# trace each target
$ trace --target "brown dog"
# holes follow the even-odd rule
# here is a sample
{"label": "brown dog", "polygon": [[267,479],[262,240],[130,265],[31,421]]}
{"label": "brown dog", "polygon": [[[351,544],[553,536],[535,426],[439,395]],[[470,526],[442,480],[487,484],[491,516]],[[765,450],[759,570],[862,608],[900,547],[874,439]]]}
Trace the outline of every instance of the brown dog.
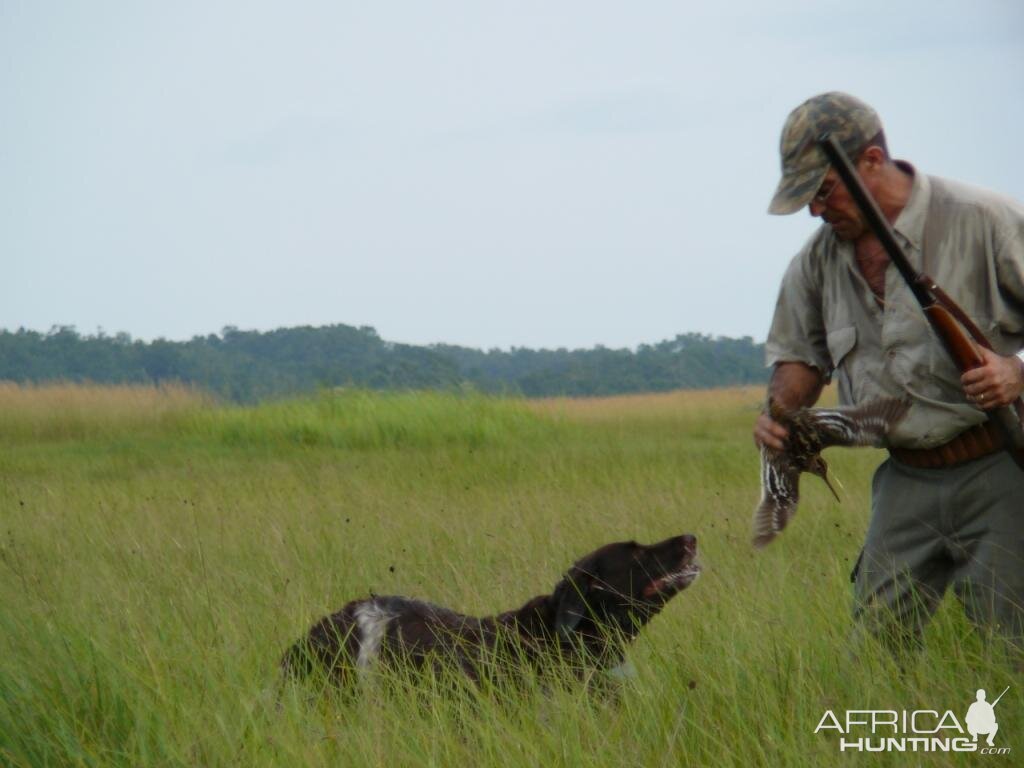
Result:
{"label": "brown dog", "polygon": [[646,547],[631,541],[605,545],[576,562],[550,595],[536,596],[517,609],[486,618],[474,618],[422,601],[397,596],[373,596],[348,603],[339,611],[321,620],[283,656],[282,666],[287,675],[301,677],[319,668],[340,684],[350,683],[354,675],[377,664],[404,665],[414,670],[454,668],[477,682],[495,668],[527,665],[540,674],[560,658],[568,661],[579,671],[614,668],[623,662],[625,646],[668,601],[697,578],[696,538],[683,534]]}

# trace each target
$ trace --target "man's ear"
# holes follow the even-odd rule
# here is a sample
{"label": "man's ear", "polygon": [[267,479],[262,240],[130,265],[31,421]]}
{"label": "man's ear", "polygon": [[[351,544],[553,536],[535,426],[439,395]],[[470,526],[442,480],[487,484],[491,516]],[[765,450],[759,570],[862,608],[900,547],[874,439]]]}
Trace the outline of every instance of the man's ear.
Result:
{"label": "man's ear", "polygon": [[575,630],[580,621],[587,616],[587,600],[593,584],[593,577],[577,568],[573,568],[556,587],[553,595],[556,601],[555,624],[554,628],[558,636],[567,639]]}
{"label": "man's ear", "polygon": [[887,159],[885,151],[877,145],[873,144],[865,148],[858,159],[858,163],[863,165],[865,171],[874,172],[885,165]]}

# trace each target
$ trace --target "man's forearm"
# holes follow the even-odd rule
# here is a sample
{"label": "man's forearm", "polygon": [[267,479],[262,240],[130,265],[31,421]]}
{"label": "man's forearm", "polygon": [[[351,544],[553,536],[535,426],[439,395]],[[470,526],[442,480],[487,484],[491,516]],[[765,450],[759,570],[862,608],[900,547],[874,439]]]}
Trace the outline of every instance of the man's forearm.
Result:
{"label": "man's forearm", "polygon": [[824,376],[817,368],[798,362],[783,362],[775,365],[768,388],[769,395],[778,405],[787,410],[813,405],[819,398],[825,382]]}
{"label": "man's forearm", "polygon": [[[773,370],[768,389],[769,396],[774,403],[786,410],[812,406],[816,402],[824,385],[824,377],[818,369],[799,362],[786,362],[776,364]],[[779,451],[784,450],[789,431],[781,424],[774,421],[767,408],[758,415],[753,434],[756,445]]]}

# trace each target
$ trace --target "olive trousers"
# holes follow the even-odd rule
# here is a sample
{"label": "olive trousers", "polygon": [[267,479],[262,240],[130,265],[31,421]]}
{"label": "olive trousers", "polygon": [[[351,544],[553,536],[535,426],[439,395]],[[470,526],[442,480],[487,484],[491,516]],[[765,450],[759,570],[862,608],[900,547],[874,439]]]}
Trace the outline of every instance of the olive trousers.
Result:
{"label": "olive trousers", "polygon": [[854,615],[871,633],[914,646],[920,645],[922,630],[951,585],[971,621],[1024,647],[1024,472],[1005,451],[949,468],[925,469],[910,467],[890,458],[876,470],[872,485],[872,513],[864,547],[854,571]]}

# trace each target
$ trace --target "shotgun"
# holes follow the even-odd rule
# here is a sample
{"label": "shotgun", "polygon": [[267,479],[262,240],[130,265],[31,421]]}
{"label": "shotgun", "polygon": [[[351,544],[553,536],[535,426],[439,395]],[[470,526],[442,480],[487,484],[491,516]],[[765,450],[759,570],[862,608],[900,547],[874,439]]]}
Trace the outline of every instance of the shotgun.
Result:
{"label": "shotgun", "polygon": [[[873,198],[864,186],[854,167],[837,140],[827,132],[819,138],[818,143],[841,178],[874,233],[921,306],[930,325],[962,373],[982,365],[983,360],[976,346],[991,350],[992,346],[981,330],[945,292],[928,276],[912,267],[895,238],[893,231]],[[1005,447],[1018,465],[1024,470],[1024,401],[1019,397],[1012,404],[985,412],[988,418],[998,426],[1005,440]]]}

